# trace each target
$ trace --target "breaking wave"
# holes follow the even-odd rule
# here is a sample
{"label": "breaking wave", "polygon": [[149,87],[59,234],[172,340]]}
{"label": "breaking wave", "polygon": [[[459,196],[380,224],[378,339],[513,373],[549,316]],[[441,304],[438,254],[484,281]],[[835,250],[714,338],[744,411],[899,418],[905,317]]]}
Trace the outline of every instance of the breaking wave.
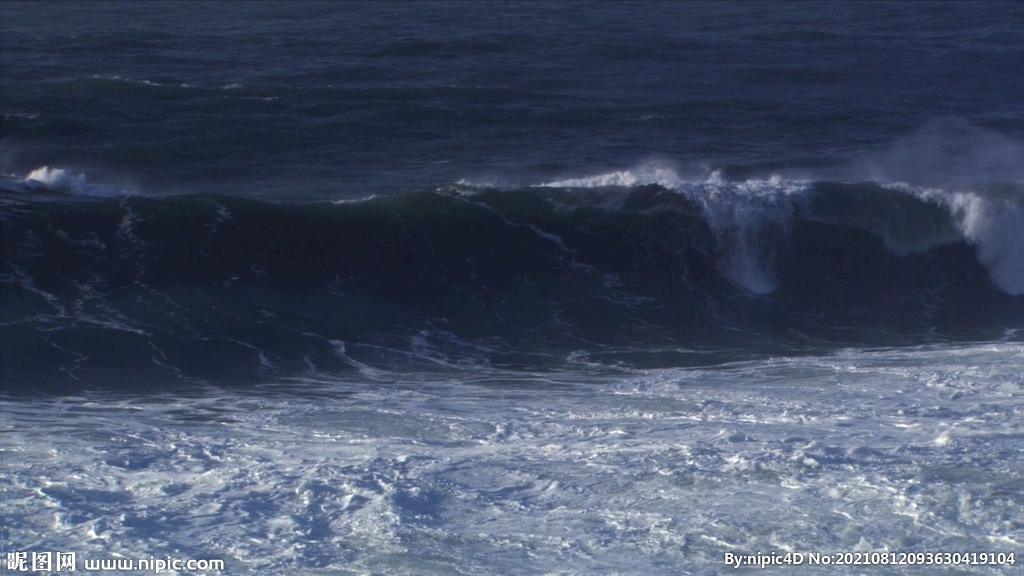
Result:
{"label": "breaking wave", "polygon": [[[703,180],[686,180],[669,168],[649,166],[633,170],[614,171],[587,177],[565,179],[544,183],[540,187],[573,189],[659,187],[680,193],[702,207],[705,219],[715,234],[721,256],[720,269],[737,285],[755,294],[769,294],[778,287],[772,263],[779,248],[784,247],[793,218],[797,215],[859,227],[878,235],[893,252],[899,255],[925,251],[935,246],[963,240],[976,248],[977,258],[986,268],[993,283],[1010,295],[1024,295],[1024,187],[1017,182],[967,191],[912,186],[904,183],[841,183],[786,179],[777,176],[733,182],[723,181],[720,171]],[[854,208],[855,217],[840,220],[836,204],[829,205],[837,197],[842,209]],[[947,214],[936,214],[935,207],[942,207]],[[870,212],[857,213],[857,206]]]}
{"label": "breaking wave", "polygon": [[1020,189],[1010,185],[956,191],[894,183],[809,181],[775,178],[728,181],[718,175],[689,181],[668,170],[621,172],[505,190],[450,183],[422,192],[344,202],[274,203],[224,196],[139,197],[92,194],[84,178],[64,171],[40,168],[22,181],[5,180],[0,212],[5,382],[116,382],[125,365],[172,380],[226,382],[317,369],[370,371],[406,363],[439,367],[469,364],[513,366],[585,361],[667,366],[852,345],[889,345],[958,339],[1018,337],[1024,325],[1024,221]]}
{"label": "breaking wave", "polygon": [[0,179],[5,190],[36,193],[94,197],[113,197],[128,195],[128,191],[107,186],[90,183],[85,174],[79,173],[63,168],[51,168],[47,166],[42,166],[31,171],[23,178],[4,175]]}

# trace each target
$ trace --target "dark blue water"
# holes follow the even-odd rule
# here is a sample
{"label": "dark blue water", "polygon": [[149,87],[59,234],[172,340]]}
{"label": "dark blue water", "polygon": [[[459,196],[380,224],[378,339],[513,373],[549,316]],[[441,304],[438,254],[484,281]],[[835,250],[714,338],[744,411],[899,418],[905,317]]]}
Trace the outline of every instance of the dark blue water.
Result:
{"label": "dark blue water", "polygon": [[1016,338],[1024,324],[1024,40],[1021,3],[318,3],[13,3],[2,6],[3,342],[7,383],[21,390],[144,381],[241,382],[299,374],[312,363],[329,371],[353,368],[336,357],[337,341],[364,364],[394,368],[415,359],[468,365],[560,366],[580,350],[603,362],[667,367],[842,348]]}
{"label": "dark blue water", "polygon": [[[24,552],[76,552],[79,570],[105,559],[224,559],[224,574],[725,574],[730,555],[871,553],[858,565],[784,565],[773,574],[1020,574],[1024,492],[1024,3],[500,2],[0,2],[0,27],[0,562]],[[994,553],[953,566],[921,565],[926,552]]]}
{"label": "dark blue water", "polygon": [[527,183],[610,168],[627,168],[652,158],[749,174],[788,169],[844,166],[921,131],[937,120],[953,118],[1018,141],[1023,133],[1021,79],[1024,75],[1020,3],[844,3],[820,5],[797,3],[366,3],[167,3],[67,4],[12,2],[2,8],[3,173],[23,175],[43,165],[72,169],[94,180],[145,193],[225,193],[284,199],[321,199],[404,192],[473,176]]}

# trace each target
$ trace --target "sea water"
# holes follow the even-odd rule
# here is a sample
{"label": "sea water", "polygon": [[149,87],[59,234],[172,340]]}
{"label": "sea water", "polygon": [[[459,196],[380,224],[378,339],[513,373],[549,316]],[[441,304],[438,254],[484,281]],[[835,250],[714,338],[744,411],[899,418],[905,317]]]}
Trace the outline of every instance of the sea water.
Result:
{"label": "sea water", "polygon": [[273,3],[16,3],[0,4],[0,361],[0,542],[5,568],[15,573],[50,555],[53,571],[74,552],[78,572],[112,561],[220,560],[224,569],[165,568],[168,573],[303,574],[934,574],[1021,573],[1024,548],[1024,56],[1020,3]]}

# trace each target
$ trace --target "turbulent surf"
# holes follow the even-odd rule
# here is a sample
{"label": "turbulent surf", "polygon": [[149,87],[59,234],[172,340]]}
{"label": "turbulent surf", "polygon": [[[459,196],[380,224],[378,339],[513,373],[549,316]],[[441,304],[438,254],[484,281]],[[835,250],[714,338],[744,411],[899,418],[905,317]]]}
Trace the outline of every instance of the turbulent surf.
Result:
{"label": "turbulent surf", "polygon": [[715,575],[733,571],[737,558],[769,559],[768,570],[835,576],[1017,573],[1024,556],[1024,68],[1024,3],[641,3],[0,2],[0,571],[85,569],[192,560],[196,574],[404,575],[581,574]]}
{"label": "turbulent surf", "polygon": [[951,192],[888,184],[765,180],[684,182],[670,172],[650,181],[623,173],[504,191],[453,183],[414,193],[341,202],[286,203],[213,196],[84,198],[85,179],[43,170],[60,178],[11,180],[3,201],[4,317],[19,330],[3,339],[10,359],[4,379],[23,390],[115,382],[109,368],[131,363],[151,381],[250,382],[303,370],[344,372],[362,364],[389,368],[465,362],[499,366],[560,365],[583,356],[618,360],[639,367],[703,364],[722,360],[716,350],[742,348],[753,354],[803,353],[847,347],[1015,338],[1024,321],[1024,254],[1019,250],[1024,234],[1019,187],[971,192]]}

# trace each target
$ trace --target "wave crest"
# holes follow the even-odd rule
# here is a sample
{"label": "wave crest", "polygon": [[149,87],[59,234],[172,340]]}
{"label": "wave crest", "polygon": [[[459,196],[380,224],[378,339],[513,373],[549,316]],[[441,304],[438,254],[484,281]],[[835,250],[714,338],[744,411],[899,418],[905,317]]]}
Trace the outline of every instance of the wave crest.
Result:
{"label": "wave crest", "polygon": [[47,191],[80,196],[99,197],[115,197],[129,195],[127,191],[107,186],[90,183],[85,175],[62,168],[51,168],[47,166],[42,166],[31,171],[23,179],[13,178],[17,188],[21,188],[21,191]]}
{"label": "wave crest", "polygon": [[978,260],[986,268],[993,283],[1009,294],[1017,296],[1024,295],[1024,207],[1019,199],[1015,202],[1012,197],[988,198],[971,192],[962,193],[958,192],[943,197],[942,201],[950,208],[966,240],[975,247]]}
{"label": "wave crest", "polygon": [[[670,168],[654,165],[644,165],[637,168],[546,182],[537,187],[574,189],[658,187],[685,195],[702,208],[704,217],[715,236],[721,273],[738,287],[755,294],[768,294],[777,290],[778,284],[774,263],[780,250],[785,249],[794,215],[800,214],[869,231],[879,237],[893,253],[902,256],[962,240],[975,247],[977,259],[985,268],[994,284],[1010,295],[1024,295],[1024,208],[1021,191],[1016,189],[963,191],[921,187],[902,183],[839,183],[835,185],[801,179],[787,179],[777,176],[727,182],[717,170],[705,179],[686,179]],[[918,206],[909,217],[898,199],[877,197],[880,189],[895,192],[942,208],[945,216],[938,218]],[[810,201],[824,192],[834,193],[838,186],[845,203],[825,209],[826,215],[815,214]],[[852,205],[860,205],[859,210],[848,210]]]}
{"label": "wave crest", "polygon": [[755,294],[769,294],[776,290],[778,283],[773,264],[780,248],[785,246],[796,205],[804,200],[813,187],[811,181],[786,180],[778,176],[733,182],[723,179],[720,171],[714,171],[704,180],[687,180],[672,169],[654,165],[644,165],[635,170],[616,171],[587,177],[563,179],[539,185],[551,188],[585,188],[657,186],[683,194],[701,206],[705,219],[715,236],[719,258],[719,267],[724,276],[740,288]]}

